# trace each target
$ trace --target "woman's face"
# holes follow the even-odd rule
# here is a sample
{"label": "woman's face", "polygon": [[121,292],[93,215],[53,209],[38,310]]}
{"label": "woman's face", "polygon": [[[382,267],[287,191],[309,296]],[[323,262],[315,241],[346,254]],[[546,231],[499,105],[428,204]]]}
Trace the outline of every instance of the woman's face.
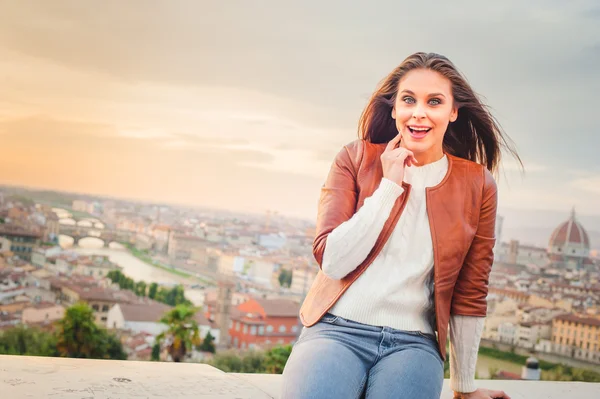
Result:
{"label": "woman's face", "polygon": [[401,146],[413,151],[420,165],[438,160],[443,154],[443,138],[449,123],[456,120],[458,113],[453,100],[451,82],[440,73],[427,69],[416,69],[409,72],[400,80],[396,100],[392,112],[398,130],[402,135]]}

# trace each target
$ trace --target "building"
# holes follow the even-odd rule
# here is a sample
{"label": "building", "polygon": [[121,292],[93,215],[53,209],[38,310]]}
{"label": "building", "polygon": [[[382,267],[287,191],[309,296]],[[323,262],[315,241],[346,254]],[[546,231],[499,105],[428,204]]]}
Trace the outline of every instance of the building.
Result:
{"label": "building", "polygon": [[101,279],[107,276],[110,271],[123,269],[121,267],[110,261],[108,256],[93,255],[89,257],[78,257],[76,261],[76,265],[72,273]]}
{"label": "building", "polygon": [[170,234],[167,252],[170,259],[175,260],[185,260],[190,259],[192,249],[205,248],[209,245],[209,242],[202,238],[188,235],[178,234],[173,231]]}
{"label": "building", "polygon": [[27,307],[22,310],[22,323],[26,325],[46,325],[58,321],[64,317],[65,309],[63,306],[49,302],[40,302]]}
{"label": "building", "polygon": [[534,349],[535,345],[542,339],[549,339],[551,336],[551,323],[523,322],[521,322],[518,327],[516,333],[516,339],[515,344],[518,346],[523,348]]}
{"label": "building", "polygon": [[511,240],[510,242],[506,243],[497,244],[495,248],[495,258],[496,262],[501,262],[514,265],[532,266],[542,267],[547,265],[548,259],[547,249],[528,245],[523,245],[517,240]]}
{"label": "building", "polygon": [[65,306],[70,306],[80,301],[88,304],[94,311],[97,323],[107,327],[108,314],[110,309],[117,304],[131,304],[138,303],[142,300],[136,296],[133,292],[122,290],[113,290],[108,288],[88,286],[81,286],[73,284],[62,285],[62,301]]}
{"label": "building", "polygon": [[299,305],[293,301],[282,299],[262,299],[254,298],[232,309],[229,327],[230,345],[235,348],[242,349],[258,349],[267,348],[277,345],[293,344],[296,340],[299,329],[298,315]]}
{"label": "building", "polygon": [[149,250],[153,248],[154,243],[154,239],[149,234],[139,232],[135,234],[135,245],[136,249],[141,250],[139,251]]}
{"label": "building", "polygon": [[[116,304],[108,311],[107,324],[108,328],[128,331],[133,334],[147,333],[156,336],[166,330],[168,326],[160,321],[163,316],[173,308],[167,305],[153,301],[152,302],[137,304]],[[199,334],[202,339],[210,332],[215,339],[215,343],[218,343],[219,335],[219,330],[205,318],[200,310],[193,319],[198,323],[199,330]]]}
{"label": "building", "polygon": [[154,247],[155,251],[163,253],[167,251],[167,247],[168,245],[171,228],[170,226],[162,224],[153,226],[150,230],[150,234],[154,239]]}
{"label": "building", "polygon": [[72,203],[72,209],[77,212],[87,212],[88,210],[88,204],[86,201],[80,200],[74,200]]}
{"label": "building", "polygon": [[590,243],[588,233],[576,219],[574,208],[569,219],[558,226],[551,235],[548,246],[548,253],[550,261],[548,266],[552,267],[574,269],[579,270],[594,264],[589,257],[590,253]]}
{"label": "building", "polygon": [[48,242],[57,243],[60,232],[59,231],[60,225],[58,216],[53,212],[51,212],[46,215],[45,220],[45,226],[43,238],[43,242]]}
{"label": "building", "polygon": [[504,322],[498,325],[497,332],[497,340],[503,343],[514,344],[517,338],[517,332],[518,326],[513,323],[509,322]]}
{"label": "building", "polygon": [[36,231],[29,230],[19,226],[6,224],[0,224],[0,236],[10,240],[11,244],[10,251],[22,259],[29,261],[31,260],[31,256],[34,248],[39,245],[42,237],[42,234]]}
{"label": "building", "polygon": [[52,247],[46,246],[37,247],[32,251],[31,258],[31,263],[35,266],[39,268],[45,268],[48,257],[55,257],[59,255],[62,251],[61,247],[57,245]]}
{"label": "building", "polygon": [[11,241],[5,237],[0,237],[0,253],[5,253],[10,251],[11,245]]}
{"label": "building", "polygon": [[297,294],[306,295],[313,282],[316,277],[317,273],[319,269],[317,265],[315,265],[308,263],[307,264],[293,268],[292,273],[292,278],[290,287],[290,291]]}
{"label": "building", "polygon": [[582,360],[600,364],[600,318],[582,317],[570,314],[564,314],[553,319],[552,332],[553,351],[556,353]]}

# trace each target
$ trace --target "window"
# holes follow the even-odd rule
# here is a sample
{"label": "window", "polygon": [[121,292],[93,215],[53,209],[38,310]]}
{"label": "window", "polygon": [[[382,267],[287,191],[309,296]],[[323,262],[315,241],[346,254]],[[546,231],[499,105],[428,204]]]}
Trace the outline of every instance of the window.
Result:
{"label": "window", "polygon": [[264,326],[259,326],[258,331],[258,335],[260,336],[264,335]]}
{"label": "window", "polygon": [[[240,331],[240,323],[238,322],[236,322],[235,329],[236,331]],[[238,344],[234,345],[237,346],[237,345]]]}
{"label": "window", "polygon": [[243,326],[243,334],[247,334],[248,331],[247,326],[245,323]]}
{"label": "window", "polygon": [[250,330],[250,334],[252,335],[256,335],[257,330],[256,326],[251,326]]}
{"label": "window", "polygon": [[99,311],[99,305],[95,304],[93,306],[92,304],[92,309],[95,311]]}
{"label": "window", "polygon": [[298,331],[298,327],[299,326],[296,325],[292,326],[291,330],[294,334],[295,333]]}
{"label": "window", "polygon": [[109,310],[109,306],[107,305],[103,305],[102,310],[104,312],[110,311]]}
{"label": "window", "polygon": [[285,333],[286,331],[287,330],[285,325],[281,325],[279,328],[279,332],[281,333]]}
{"label": "window", "polygon": [[274,329],[273,326],[269,325],[268,325],[266,329],[267,333],[272,333]]}

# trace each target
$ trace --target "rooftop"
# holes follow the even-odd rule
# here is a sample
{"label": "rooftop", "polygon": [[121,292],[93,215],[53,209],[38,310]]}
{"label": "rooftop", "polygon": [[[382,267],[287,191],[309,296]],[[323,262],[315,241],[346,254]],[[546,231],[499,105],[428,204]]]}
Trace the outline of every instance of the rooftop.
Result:
{"label": "rooftop", "polygon": [[[193,398],[243,399],[247,398],[258,399],[277,398],[281,383],[281,375],[249,374],[238,374],[226,373],[207,365],[186,363],[146,362],[12,356],[0,355],[2,375],[0,386],[3,396],[11,399],[42,398],[80,399],[85,398],[103,399],[114,398],[126,399],[144,397]],[[597,396],[599,385],[592,383],[570,382],[545,382],[498,380],[478,380],[478,385],[486,388],[503,390],[516,399],[537,399],[590,398]],[[452,398],[448,380],[445,380],[442,398]]]}

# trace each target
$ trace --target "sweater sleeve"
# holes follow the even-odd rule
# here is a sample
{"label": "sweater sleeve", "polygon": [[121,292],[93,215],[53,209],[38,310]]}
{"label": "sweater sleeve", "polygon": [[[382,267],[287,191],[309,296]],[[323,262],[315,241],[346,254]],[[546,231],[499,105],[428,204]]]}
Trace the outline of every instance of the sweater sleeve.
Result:
{"label": "sweater sleeve", "polygon": [[475,374],[478,350],[485,321],[485,317],[452,315],[450,319],[450,387],[454,392],[468,393],[476,390],[475,381]]}
{"label": "sweater sleeve", "polygon": [[323,256],[322,270],[328,277],[338,280],[343,278],[361,264],[371,251],[389,216],[397,198],[404,192],[403,187],[386,178],[382,178],[380,184],[371,197],[365,199],[363,206],[348,220],[338,226],[328,235]]}

